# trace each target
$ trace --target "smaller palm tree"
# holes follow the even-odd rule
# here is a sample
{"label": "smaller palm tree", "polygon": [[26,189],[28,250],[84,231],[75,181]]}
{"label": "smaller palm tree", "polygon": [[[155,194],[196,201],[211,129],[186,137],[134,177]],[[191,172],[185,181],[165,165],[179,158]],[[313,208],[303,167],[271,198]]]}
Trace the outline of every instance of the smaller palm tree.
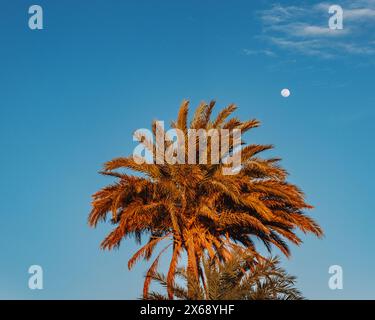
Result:
{"label": "smaller palm tree", "polygon": [[[260,257],[256,258],[245,253],[236,251],[230,259],[224,262],[214,258],[205,257],[203,261],[205,283],[195,281],[184,268],[177,268],[176,274],[182,281],[183,285],[173,284],[172,291],[175,299],[186,300],[299,300],[303,298],[299,290],[295,287],[296,277],[289,275],[284,269],[280,267],[280,261],[278,257],[264,258]],[[167,289],[167,278],[161,273],[156,272],[149,277]],[[169,297],[158,292],[151,292],[146,299],[157,300],[165,300]]]}

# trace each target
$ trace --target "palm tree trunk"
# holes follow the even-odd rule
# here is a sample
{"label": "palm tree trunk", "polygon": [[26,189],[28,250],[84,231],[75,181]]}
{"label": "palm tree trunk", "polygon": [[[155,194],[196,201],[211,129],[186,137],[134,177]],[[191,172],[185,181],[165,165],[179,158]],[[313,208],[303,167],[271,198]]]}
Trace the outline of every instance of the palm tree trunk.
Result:
{"label": "palm tree trunk", "polygon": [[192,299],[196,298],[197,293],[196,291],[199,286],[199,280],[198,269],[195,252],[194,248],[192,243],[190,242],[187,246],[187,254],[188,258],[187,267],[188,291],[188,296]]}

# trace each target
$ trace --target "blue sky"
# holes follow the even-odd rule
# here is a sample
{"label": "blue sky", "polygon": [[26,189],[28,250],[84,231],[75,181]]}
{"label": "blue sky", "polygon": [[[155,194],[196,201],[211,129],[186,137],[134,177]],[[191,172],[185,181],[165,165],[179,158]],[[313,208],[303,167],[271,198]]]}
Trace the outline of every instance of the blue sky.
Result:
{"label": "blue sky", "polygon": [[[95,231],[87,226],[87,216],[90,210],[91,194],[112,181],[96,173],[104,162],[114,157],[127,155],[133,151],[132,131],[149,126],[154,118],[168,122],[174,119],[180,102],[187,97],[194,106],[202,100],[216,99],[219,108],[233,102],[239,106],[236,115],[243,119],[258,118],[263,125],[245,137],[249,143],[272,143],[277,147],[266,155],[280,155],[292,181],[302,187],[314,209],[309,214],[319,221],[327,236],[321,240],[306,235],[302,247],[292,247],[292,258],[283,262],[283,267],[299,278],[298,285],[308,299],[375,299],[375,280],[372,273],[375,267],[373,226],[375,221],[372,205],[374,143],[375,1],[335,1],[344,8],[344,30],[329,31],[327,5],[319,1],[256,1],[138,1],[40,1],[36,1],[44,9],[44,29],[37,31],[28,29],[28,9],[34,2],[18,0],[4,2],[1,7],[0,30],[1,47],[0,54],[0,145],[1,149],[0,170],[1,215],[0,234],[0,298],[38,299],[139,298],[146,264],[139,263],[131,273],[127,269],[127,260],[137,247],[132,240],[124,241],[118,251],[106,252],[99,250],[100,241],[110,229],[110,225],[101,225]],[[44,272],[44,290],[31,291],[28,287],[28,267],[34,264],[42,265]],[[333,291],[328,288],[328,267],[337,264],[344,270],[344,289]],[[287,99],[280,97],[280,90],[286,87],[293,93]]]}

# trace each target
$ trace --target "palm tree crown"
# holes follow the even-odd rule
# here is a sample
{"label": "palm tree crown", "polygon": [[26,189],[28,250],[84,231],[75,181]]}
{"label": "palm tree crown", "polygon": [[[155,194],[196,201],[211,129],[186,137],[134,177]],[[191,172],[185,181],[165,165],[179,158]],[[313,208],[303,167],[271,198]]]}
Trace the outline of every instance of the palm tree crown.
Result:
{"label": "palm tree crown", "polygon": [[[322,237],[322,230],[311,218],[305,215],[303,211],[312,207],[305,202],[303,193],[294,185],[286,181],[287,173],[278,163],[278,158],[263,159],[257,156],[260,152],[273,148],[269,145],[245,144],[242,140],[241,157],[241,169],[237,174],[224,175],[222,169],[227,166],[224,162],[201,164],[171,164],[145,163],[141,164],[132,157],[120,157],[106,163],[102,174],[115,177],[117,182],[104,188],[93,195],[92,210],[89,216],[89,224],[94,227],[111,212],[111,221],[115,226],[114,230],[105,238],[101,245],[102,249],[111,249],[119,246],[122,239],[132,234],[140,244],[142,235],[148,235],[148,241],[134,255],[128,262],[129,270],[139,258],[150,259],[157,244],[168,242],[156,257],[147,274],[144,286],[144,295],[147,296],[152,274],[156,271],[160,256],[168,247],[172,246],[172,256],[167,277],[169,297],[173,296],[172,289],[178,261],[182,252],[186,252],[188,257],[187,270],[196,280],[203,279],[202,258],[206,252],[212,257],[216,256],[221,260],[227,260],[231,255],[231,249],[238,247],[245,248],[250,253],[257,256],[258,252],[253,242],[254,238],[259,238],[270,251],[272,244],[280,249],[288,257],[290,253],[286,240],[298,245],[302,242],[295,232],[296,228]],[[213,121],[211,117],[215,102],[200,104],[188,126],[188,101],[183,101],[179,111],[177,121],[172,123],[172,127],[181,130],[186,134],[188,129],[227,129],[231,131],[238,128],[243,133],[260,125],[257,119],[243,122],[236,118],[227,119],[237,107],[231,105],[223,109]],[[141,141],[151,152],[160,147],[148,138]],[[130,175],[118,169],[128,169],[140,173],[141,176]],[[233,139],[230,139],[230,151],[235,152],[233,145]],[[154,136],[156,133],[155,121],[152,125]],[[210,154],[210,145],[206,151]]]}

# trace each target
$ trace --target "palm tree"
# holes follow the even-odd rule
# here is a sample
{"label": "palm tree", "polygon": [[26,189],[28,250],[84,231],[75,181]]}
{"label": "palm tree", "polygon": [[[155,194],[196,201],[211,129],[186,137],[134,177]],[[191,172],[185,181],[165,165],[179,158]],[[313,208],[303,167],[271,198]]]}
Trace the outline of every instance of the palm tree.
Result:
{"label": "palm tree", "polygon": [[[174,298],[182,300],[291,300],[296,300],[303,299],[302,295],[295,286],[296,278],[287,274],[286,271],[279,266],[280,262],[277,257],[265,258],[258,259],[253,256],[237,251],[225,262],[210,258],[206,256],[203,260],[205,282],[195,283],[190,286],[194,290],[187,290],[185,285],[194,280],[189,275],[184,268],[178,268],[176,274],[183,280],[183,285],[173,284],[172,290]],[[151,275],[152,280],[157,282],[163,287],[168,287],[167,278],[161,273],[156,272]],[[170,298],[158,292],[152,292],[144,299],[155,300],[164,300]]]}
{"label": "palm tree", "polygon": [[[167,243],[153,261],[147,273],[143,291],[146,297],[152,276],[157,268],[161,254],[172,245],[172,255],[167,276],[168,290],[169,297],[173,296],[172,288],[178,261],[183,251],[187,253],[187,272],[192,275],[196,282],[203,278],[201,259],[206,249],[210,257],[216,256],[221,260],[227,260],[231,255],[230,251],[237,247],[245,248],[255,256],[259,255],[253,241],[255,237],[260,239],[269,251],[274,244],[288,257],[290,252],[285,239],[299,246],[301,240],[295,233],[296,227],[305,233],[309,232],[322,237],[322,230],[316,222],[304,214],[303,210],[313,208],[305,202],[303,193],[294,185],[286,181],[287,173],[278,163],[278,158],[263,159],[257,156],[263,151],[271,149],[273,145],[246,145],[242,140],[241,161],[241,170],[236,174],[228,175],[223,174],[223,169],[229,166],[221,158],[219,163],[213,163],[209,157],[207,164],[173,164],[164,163],[140,164],[133,156],[116,158],[106,163],[101,173],[116,178],[117,182],[102,189],[93,195],[92,210],[89,216],[89,225],[95,227],[99,221],[105,221],[109,212],[115,228],[101,243],[102,249],[112,249],[119,246],[122,239],[132,234],[140,245],[142,235],[148,235],[148,240],[127,263],[130,270],[139,258],[149,260],[158,243]],[[183,101],[179,111],[177,121],[172,123],[172,127],[181,130],[186,136],[189,129],[226,129],[230,131],[229,152],[235,152],[233,135],[234,129],[240,129],[242,133],[259,126],[259,121],[253,120],[242,122],[236,118],[227,119],[236,109],[236,105],[230,105],[222,110],[215,119],[211,121],[211,116],[215,103],[201,103],[195,112],[192,120],[188,126],[188,101]],[[149,139],[140,139],[141,143],[155,155],[155,150],[162,147]],[[122,169],[138,172],[141,176],[130,175],[118,169]],[[157,130],[157,124],[153,121],[152,128],[155,137]],[[209,143],[206,150],[209,155],[211,151]],[[163,152],[171,145],[165,144]]]}

